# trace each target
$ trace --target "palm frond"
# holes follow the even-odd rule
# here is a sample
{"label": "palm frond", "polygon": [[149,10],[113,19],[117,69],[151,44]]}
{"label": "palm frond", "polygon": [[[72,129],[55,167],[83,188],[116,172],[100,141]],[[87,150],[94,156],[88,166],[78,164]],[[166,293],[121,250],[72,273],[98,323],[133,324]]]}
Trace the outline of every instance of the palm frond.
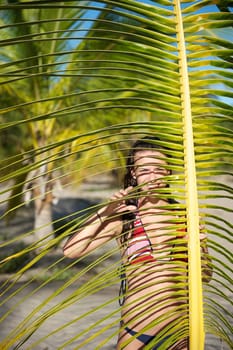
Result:
{"label": "palm frond", "polygon": [[[118,284],[122,280],[120,255],[113,240],[72,262],[62,256],[62,246],[67,238],[85,223],[97,210],[105,205],[122,180],[127,154],[133,141],[144,136],[160,135],[161,145],[168,147],[169,169],[174,172],[167,178],[173,193],[160,190],[162,198],[170,197],[178,203],[167,206],[173,216],[169,231],[175,243],[171,250],[184,259],[186,252],[180,252],[180,245],[184,245],[184,240],[178,233],[187,229],[188,241],[188,281],[184,275],[187,270],[187,263],[171,264],[167,267],[167,282],[170,277],[177,286],[168,299],[180,301],[172,311],[173,321],[167,322],[171,317],[168,300],[158,293],[158,304],[166,311],[143,328],[145,333],[165,322],[166,326],[157,333],[156,343],[172,332],[172,337],[164,343],[164,347],[188,337],[191,349],[214,349],[213,342],[223,342],[227,348],[232,348],[232,294],[231,290],[232,278],[232,153],[232,25],[231,2],[192,1],[188,2],[164,0],[149,2],[130,0],[104,1],[60,1],[5,2],[0,5],[0,22],[2,34],[0,42],[1,144],[4,153],[1,160],[1,272],[7,272],[14,267],[15,271],[4,278],[1,289],[1,349],[30,349],[53,345],[58,349],[106,349],[116,343],[121,316],[118,304]],[[205,224],[213,274],[211,282],[203,281],[199,228],[200,222]],[[143,295],[132,307],[139,321],[148,316],[148,311],[157,313],[159,306],[153,304],[149,295]],[[60,186],[71,196],[78,197],[73,208],[62,207],[62,213],[57,213],[62,201]],[[16,141],[10,148],[6,134]],[[162,288],[159,279],[152,282],[156,288]],[[4,227],[4,219],[8,217],[11,225]],[[138,283],[137,292],[145,287]],[[150,349],[154,346],[153,342],[144,347]],[[176,276],[168,275],[174,268]],[[59,199],[57,207],[53,199]]]}

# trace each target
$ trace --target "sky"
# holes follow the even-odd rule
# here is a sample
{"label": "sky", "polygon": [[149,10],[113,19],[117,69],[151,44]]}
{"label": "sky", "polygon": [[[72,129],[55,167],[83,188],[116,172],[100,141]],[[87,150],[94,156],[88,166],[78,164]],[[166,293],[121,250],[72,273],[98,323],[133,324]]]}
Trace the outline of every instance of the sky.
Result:
{"label": "sky", "polygon": [[[81,29],[84,31],[80,31],[78,35],[83,38],[88,32],[93,23],[94,22],[90,19],[95,19],[98,15],[100,11],[97,9],[100,9],[104,7],[104,2],[98,1],[91,1],[89,4],[95,8],[93,8],[85,14],[85,20],[82,25]],[[221,33],[221,37],[225,39],[231,40],[233,36],[233,28],[232,28],[228,30],[219,30],[219,33]],[[214,12],[219,11],[217,7],[214,5],[209,5],[202,8],[203,9],[197,11],[197,13]],[[150,0],[138,0],[138,3],[142,3],[150,5],[156,4],[156,6],[158,5],[156,1]],[[231,103],[232,101],[233,100],[223,97],[224,102]],[[186,7],[190,5],[190,3],[184,3],[183,2],[183,6],[187,6]],[[76,39],[73,43],[74,47],[78,44]],[[199,1],[198,0],[196,1],[192,1],[191,3],[199,3]],[[222,86],[217,86],[221,89],[222,88],[227,88]],[[77,36],[77,33],[73,35]],[[90,21],[87,20],[89,17]]]}

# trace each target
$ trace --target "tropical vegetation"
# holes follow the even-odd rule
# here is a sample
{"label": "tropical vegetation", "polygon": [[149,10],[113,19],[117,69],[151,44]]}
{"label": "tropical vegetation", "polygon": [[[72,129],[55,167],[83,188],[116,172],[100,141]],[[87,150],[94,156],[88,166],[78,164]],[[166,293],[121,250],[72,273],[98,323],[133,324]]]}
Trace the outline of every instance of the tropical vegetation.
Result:
{"label": "tropical vegetation", "polygon": [[[107,194],[120,186],[124,170],[126,155],[133,140],[146,135],[159,136],[161,145],[168,147],[172,173],[168,180],[173,191],[172,195],[187,219],[185,225],[188,233],[189,281],[188,317],[176,327],[180,337],[190,336],[190,350],[204,350],[205,334],[215,337],[217,343],[232,349],[232,221],[232,129],[232,4],[230,0],[204,1],[154,0],[108,0],[92,1],[2,0],[0,7],[0,77],[1,207],[1,261],[0,270],[4,278],[1,289],[1,349],[36,349],[60,338],[58,349],[103,348],[115,342],[120,317],[117,304],[120,260],[113,242],[88,256],[69,262],[62,255],[62,244],[90,214],[108,200],[108,195],[100,195],[100,180],[113,178]],[[53,212],[59,204],[59,187],[78,192],[86,182],[97,182],[98,200],[82,201],[70,212],[64,212],[54,219]],[[202,280],[199,234],[200,219],[205,224],[213,272],[212,280],[208,283]],[[73,310],[91,297],[100,297],[99,305],[90,309],[87,304],[86,311],[67,319],[62,316],[65,310]],[[17,218],[23,219],[26,211],[31,213],[32,225],[25,226],[16,236],[13,224]],[[47,288],[51,288],[49,297],[45,296],[39,304],[32,303],[32,299]],[[50,327],[50,320],[62,317],[62,326]],[[78,331],[71,334],[67,330],[77,326]],[[112,294],[100,299],[109,288]],[[18,321],[10,321],[20,314]]]}

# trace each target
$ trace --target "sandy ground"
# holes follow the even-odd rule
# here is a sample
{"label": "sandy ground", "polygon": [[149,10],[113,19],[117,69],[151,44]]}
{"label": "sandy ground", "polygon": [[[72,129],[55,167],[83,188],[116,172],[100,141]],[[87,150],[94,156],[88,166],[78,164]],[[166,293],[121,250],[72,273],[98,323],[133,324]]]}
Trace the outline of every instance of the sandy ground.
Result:
{"label": "sandy ground", "polygon": [[[12,276],[2,275],[0,281],[2,294],[1,299],[3,303],[0,309],[1,322],[0,327],[0,349],[29,349],[44,350],[65,349],[69,350],[80,349],[90,350],[97,349],[109,350],[115,349],[119,320],[118,291],[118,282],[100,289],[96,294],[89,294],[88,290],[84,291],[81,299],[77,297],[76,292],[90,279],[95,277],[96,273],[101,271],[105,272],[109,264],[105,262],[97,268],[80,277],[69,286],[63,290],[64,282],[60,281],[47,281],[42,285],[38,281],[39,277],[45,275],[46,265],[63,257],[59,247],[43,259],[41,263],[20,278],[18,282],[13,282],[10,288],[6,281]],[[69,198],[74,201],[78,198],[90,199],[96,201],[100,201],[109,196],[114,191],[102,181],[94,185],[94,188],[90,188],[90,184],[85,184],[77,190],[69,189],[57,194],[64,199]],[[18,343],[19,347],[9,346],[4,346],[4,340],[15,335],[20,321],[25,320],[24,328],[30,328],[35,317],[39,318],[40,326],[32,335],[24,344]],[[21,233],[22,229],[30,230],[33,224],[32,209],[23,210],[11,223],[7,230],[16,235]],[[207,333],[205,350],[225,350],[230,349],[217,338]],[[215,302],[226,308],[230,314],[229,304],[221,297],[211,296]],[[85,261],[78,266],[76,264],[77,273],[98,257],[93,255],[89,260]],[[231,222],[231,213],[222,212],[223,218]],[[1,235],[5,234],[6,227],[0,221],[0,231]],[[220,206],[226,203],[226,198],[219,198],[217,204]],[[63,260],[57,268],[64,268],[69,262]],[[222,290],[230,297],[231,291],[222,286]],[[112,258],[113,263],[118,261],[118,255],[114,254]],[[57,309],[56,315],[50,316],[50,310]],[[64,304],[68,300],[72,301],[72,305]],[[99,331],[98,338],[92,335]],[[218,243],[225,244],[224,239]],[[31,279],[37,275],[35,282]],[[220,209],[214,209],[217,214]],[[96,192],[96,185],[99,191]],[[52,335],[47,336],[48,332]],[[65,325],[63,329],[59,328]],[[233,205],[229,202],[229,206]]]}

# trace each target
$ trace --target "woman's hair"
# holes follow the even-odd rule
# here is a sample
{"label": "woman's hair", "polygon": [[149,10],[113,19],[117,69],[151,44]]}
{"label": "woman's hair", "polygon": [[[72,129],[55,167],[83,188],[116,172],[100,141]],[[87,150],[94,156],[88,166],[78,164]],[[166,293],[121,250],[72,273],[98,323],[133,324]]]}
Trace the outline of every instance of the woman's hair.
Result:
{"label": "woman's hair", "polygon": [[[131,186],[135,187],[137,184],[136,179],[132,176],[132,171],[134,168],[134,158],[136,153],[141,151],[148,150],[156,150],[161,152],[167,157],[166,151],[168,148],[161,146],[161,142],[160,138],[147,136],[138,140],[133,144],[131,149],[127,157],[126,168],[126,172],[124,178],[124,188]],[[122,243],[125,243],[127,240],[128,234],[131,228],[132,228],[132,224],[135,219],[135,213],[127,213],[123,215],[123,226]],[[129,204],[137,206],[137,197],[134,192],[134,196],[126,201],[128,205]]]}

